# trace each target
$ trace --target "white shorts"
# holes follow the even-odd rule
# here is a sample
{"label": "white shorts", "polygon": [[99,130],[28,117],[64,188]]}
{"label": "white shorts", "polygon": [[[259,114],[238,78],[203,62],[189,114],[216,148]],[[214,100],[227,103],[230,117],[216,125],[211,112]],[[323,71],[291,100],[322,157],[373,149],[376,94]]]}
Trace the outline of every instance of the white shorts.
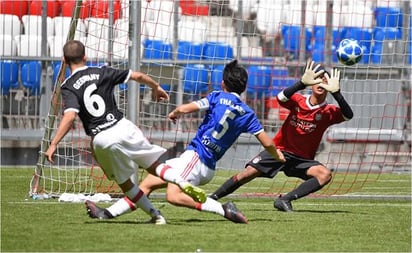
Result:
{"label": "white shorts", "polygon": [[120,184],[125,182],[138,169],[137,165],[145,169],[151,166],[154,162],[158,160],[161,155],[166,152],[166,149],[156,145],[151,144],[144,136],[142,132],[137,126],[127,119],[123,118],[114,126],[99,133],[94,137],[92,142],[95,158],[105,173],[108,179],[113,180]]}
{"label": "white shorts", "polygon": [[180,176],[185,180],[196,186],[198,185],[202,185],[206,184],[212,180],[215,174],[215,170],[213,170],[208,167],[200,160],[198,155],[195,151],[191,150],[186,150],[180,157],[167,160],[165,163],[169,165],[174,169],[179,171]]}

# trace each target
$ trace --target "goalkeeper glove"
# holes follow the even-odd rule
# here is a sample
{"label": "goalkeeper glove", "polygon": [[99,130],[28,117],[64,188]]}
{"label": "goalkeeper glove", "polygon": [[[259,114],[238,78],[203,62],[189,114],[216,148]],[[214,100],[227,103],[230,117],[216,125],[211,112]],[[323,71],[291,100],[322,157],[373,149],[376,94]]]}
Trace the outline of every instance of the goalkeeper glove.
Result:
{"label": "goalkeeper glove", "polygon": [[321,65],[319,64],[314,67],[315,62],[313,61],[308,61],[305,67],[305,71],[301,79],[301,81],[304,85],[309,86],[311,86],[322,82],[322,78],[318,77],[324,73],[324,70],[320,70],[316,72],[316,71]]}
{"label": "goalkeeper glove", "polygon": [[336,69],[333,69],[331,72],[331,76],[330,78],[328,74],[325,74],[325,76],[327,80],[327,84],[319,84],[319,86],[323,88],[333,94],[334,93],[338,92],[340,89],[340,71]]}

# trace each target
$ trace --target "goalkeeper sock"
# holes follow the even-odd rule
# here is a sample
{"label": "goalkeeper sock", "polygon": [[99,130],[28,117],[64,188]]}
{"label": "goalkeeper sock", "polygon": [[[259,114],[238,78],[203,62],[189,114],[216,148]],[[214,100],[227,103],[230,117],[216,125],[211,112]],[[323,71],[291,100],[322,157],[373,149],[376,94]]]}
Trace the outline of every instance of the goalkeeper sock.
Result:
{"label": "goalkeeper sock", "polygon": [[208,196],[205,203],[197,203],[196,205],[196,209],[200,211],[203,211],[210,212],[218,214],[222,216],[224,216],[225,213],[221,203],[220,203],[213,199],[209,197]]}
{"label": "goalkeeper sock", "polygon": [[232,193],[236,190],[242,185],[238,180],[236,175],[234,175],[234,176],[230,178],[213,193],[210,197],[215,200],[217,200],[228,195]]}
{"label": "goalkeeper sock", "polygon": [[298,186],[298,187],[280,198],[286,200],[292,201],[290,200],[295,200],[303,197],[309,194],[317,191],[321,189],[322,187],[319,183],[317,179],[314,177],[312,177]]}
{"label": "goalkeeper sock", "polygon": [[107,208],[106,209],[111,213],[113,217],[119,216],[126,213],[136,210],[137,207],[136,206],[128,197],[125,197],[120,199],[109,207]]}
{"label": "goalkeeper sock", "polygon": [[125,193],[129,200],[133,203],[135,203],[136,207],[140,207],[141,209],[152,217],[156,217],[155,216],[160,214],[160,212],[156,209],[154,207],[143,191],[141,191],[135,184],[130,190]]}

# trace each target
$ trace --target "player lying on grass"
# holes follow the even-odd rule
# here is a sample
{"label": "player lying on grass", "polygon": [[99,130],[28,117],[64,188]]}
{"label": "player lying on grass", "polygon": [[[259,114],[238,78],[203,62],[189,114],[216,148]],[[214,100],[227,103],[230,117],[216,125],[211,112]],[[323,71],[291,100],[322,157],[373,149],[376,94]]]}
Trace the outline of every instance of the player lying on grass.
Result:
{"label": "player lying on grass", "polygon": [[[247,219],[236,207],[232,202],[222,204],[210,198],[199,201],[195,201],[181,191],[179,187],[174,184],[168,184],[164,180],[168,175],[177,173],[190,183],[196,186],[207,184],[215,175],[216,164],[242,133],[250,133],[254,135],[273,159],[280,162],[284,161],[283,153],[277,150],[269,136],[267,135],[255,114],[240,98],[240,94],[245,91],[248,77],[247,71],[234,60],[225,66],[223,73],[222,91],[213,92],[203,99],[179,106],[169,114],[169,119],[175,122],[180,117],[185,114],[201,111],[206,111],[204,118],[195,136],[185,151],[180,157],[172,159],[166,161],[167,166],[160,174],[160,178],[149,174],[140,185],[141,189],[148,195],[155,189],[167,187],[166,194],[167,201],[171,204],[218,214],[236,223],[247,223]],[[96,212],[88,212],[91,217],[112,218],[137,208],[126,196],[106,209],[98,208],[93,202],[87,202],[95,208],[88,209]]]}
{"label": "player lying on grass", "polygon": [[[258,177],[274,178],[279,171],[283,171],[288,177],[295,177],[305,180],[297,188],[275,200],[274,207],[279,210],[289,212],[293,210],[291,202],[319,190],[330,182],[332,177],[330,170],[322,164],[314,159],[317,150],[324,133],[329,126],[351,119],[353,115],[352,110],[345,100],[340,91],[340,70],[332,69],[331,75],[323,69],[321,65],[314,66],[314,61],[308,61],[303,75],[300,81],[280,92],[277,96],[280,105],[291,111],[273,140],[276,145],[282,152],[286,159],[286,163],[282,163],[276,160],[266,151],[262,151],[247,163],[244,170],[228,179],[224,184],[210,196],[217,200],[233,192],[241,186]],[[339,107],[325,102],[329,91],[337,102]],[[305,89],[308,85],[312,87],[310,96],[305,96],[296,92]]]}
{"label": "player lying on grass", "polygon": [[[56,133],[45,154],[49,162],[53,163],[58,144],[70,130],[78,114],[87,135],[91,136],[91,145],[94,157],[101,167],[109,180],[115,180],[124,193],[132,204],[140,207],[152,217],[152,222],[158,224],[166,224],[165,218],[153,206],[146,196],[130,178],[136,171],[138,165],[153,174],[160,173],[166,165],[161,163],[157,160],[166,150],[159,146],[151,144],[144,136],[140,129],[130,121],[123,117],[123,113],[118,109],[113,92],[116,85],[126,82],[130,79],[148,85],[152,89],[154,100],[168,100],[169,96],[155,81],[144,73],[117,69],[105,66],[101,67],[90,67],[86,66],[85,46],[79,41],[74,40],[66,42],[63,48],[64,60],[71,70],[71,75],[61,84],[61,91],[64,107],[64,113]],[[182,190],[196,199],[200,196],[204,198],[204,192],[183,179],[177,174],[171,174],[165,179],[171,182],[177,183]]]}

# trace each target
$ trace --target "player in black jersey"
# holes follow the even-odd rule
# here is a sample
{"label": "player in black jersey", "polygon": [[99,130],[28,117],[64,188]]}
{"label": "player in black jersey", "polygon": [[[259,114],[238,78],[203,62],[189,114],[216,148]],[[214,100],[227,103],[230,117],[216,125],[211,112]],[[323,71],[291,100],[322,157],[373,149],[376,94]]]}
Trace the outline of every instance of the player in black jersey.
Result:
{"label": "player in black jersey", "polygon": [[[152,90],[153,96],[157,101],[170,99],[168,95],[159,84],[147,75],[138,71],[116,69],[108,66],[96,67],[86,67],[85,47],[80,41],[72,40],[66,43],[63,48],[64,60],[71,70],[71,74],[61,85],[61,92],[64,104],[64,113],[56,133],[45,154],[49,162],[53,163],[57,145],[69,131],[77,115],[79,116],[83,124],[86,134],[92,137],[91,145],[94,157],[101,167],[108,179],[116,181],[126,196],[111,209],[101,209],[90,201],[86,201],[86,205],[89,216],[93,218],[108,219],[115,217],[124,210],[139,207],[152,217],[151,222],[157,224],[166,224],[165,218],[153,206],[147,197],[130,178],[136,171],[138,165],[154,175],[158,175],[166,165],[161,163],[157,160],[166,150],[159,146],[151,144],[144,136],[140,129],[130,121],[123,117],[123,113],[118,109],[113,91],[116,85],[132,80],[148,85]],[[194,198],[205,193],[201,190],[177,176],[169,182],[178,184],[184,192]]]}

